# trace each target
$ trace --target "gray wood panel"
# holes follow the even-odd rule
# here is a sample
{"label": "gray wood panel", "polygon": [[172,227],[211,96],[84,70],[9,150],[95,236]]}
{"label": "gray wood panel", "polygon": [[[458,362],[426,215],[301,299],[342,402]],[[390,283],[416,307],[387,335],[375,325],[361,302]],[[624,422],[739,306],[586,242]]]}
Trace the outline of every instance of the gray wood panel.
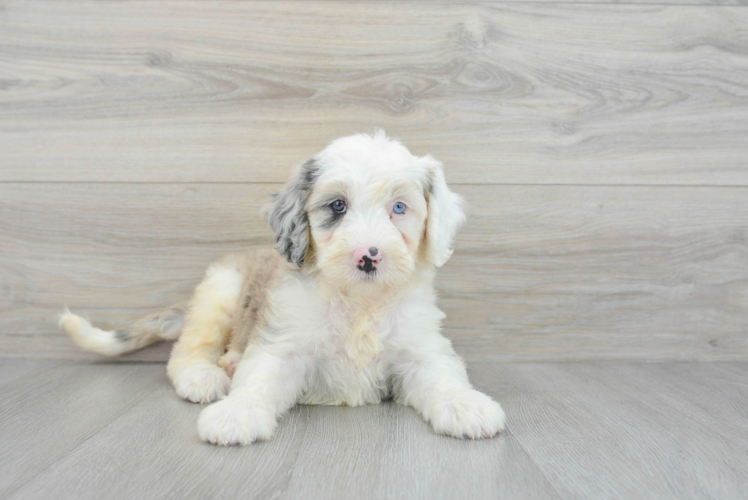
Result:
{"label": "gray wood panel", "polygon": [[[220,448],[199,443],[194,426],[202,406],[179,401],[164,378],[159,388],[89,436],[79,438],[68,453],[55,459],[7,498],[232,498],[249,495],[253,498],[521,498],[626,498],[717,498],[729,500],[743,498],[748,474],[748,417],[745,411],[747,364],[693,363],[513,364],[479,363],[468,366],[474,385],[500,401],[508,413],[507,431],[495,440],[463,441],[436,435],[411,409],[389,403],[364,407],[298,407],[282,420],[275,440],[246,447]],[[29,398],[16,423],[0,427],[0,440],[18,431],[24,415],[32,419],[49,408],[50,400],[65,401],[68,395],[62,389],[46,398]],[[123,375],[131,367],[108,363],[100,366],[128,384],[151,384],[148,373]],[[27,463],[38,451],[16,446],[7,454],[18,462]],[[83,392],[77,404],[93,404],[101,392]],[[58,426],[79,416],[61,413]],[[69,378],[55,379],[60,388],[68,385]],[[23,383],[27,390],[36,383]]]}
{"label": "gray wood panel", "polygon": [[324,407],[311,409],[316,418],[310,420],[285,494],[286,498],[301,498],[312,492],[320,498],[348,499],[365,497],[372,498],[472,499],[485,498],[559,498],[552,484],[548,482],[509,429],[498,439],[476,441],[455,439],[434,434],[430,427],[410,408],[391,403],[376,406],[358,408]]}
{"label": "gray wood panel", "polygon": [[[587,364],[566,363],[553,365],[525,364],[502,365],[488,364],[473,367],[471,374],[477,387],[492,387],[507,409],[509,427],[562,498],[744,498],[748,475],[748,457],[745,451],[748,438],[748,417],[744,411],[712,413],[705,409],[701,396],[716,390],[734,400],[745,397],[744,372],[731,371],[729,376],[719,365],[675,364],[622,364],[613,363]],[[728,387],[718,388],[726,378],[732,384]],[[732,404],[723,401],[719,406],[726,408]]]}
{"label": "gray wood panel", "polygon": [[67,362],[62,360],[28,359],[19,358],[17,359],[5,358],[0,360],[0,388],[6,384],[10,384],[18,379],[25,378],[61,365]]}
{"label": "gray wood panel", "polygon": [[[56,498],[219,498],[237,498],[249,495],[253,498],[274,498],[283,490],[303,440],[309,411],[296,409],[285,419],[273,441],[243,448],[221,448],[201,443],[195,430],[198,414],[206,406],[189,403],[178,398],[167,382],[160,388],[94,437],[81,444],[73,453],[50,468],[35,481],[21,491],[15,498],[40,498],[55,492]],[[59,477],[68,477],[60,484]]]}
{"label": "gray wood panel", "polygon": [[[412,410],[391,403],[363,408],[327,407],[297,407],[282,421],[277,435],[272,441],[242,448],[219,448],[199,443],[195,431],[197,416],[203,407],[176,400],[169,386],[151,396],[54,466],[18,494],[15,498],[41,498],[54,491],[58,498],[130,498],[144,496],[163,498],[236,498],[250,493],[253,498],[383,498],[402,498],[407,491],[409,498],[454,498],[468,494],[490,494],[492,498],[516,498],[518,494],[531,498],[555,498],[555,492],[512,436],[505,439],[477,442],[459,441],[434,434]],[[405,464],[409,464],[407,474],[403,474]]]}
{"label": "gray wood panel", "polygon": [[12,383],[0,385],[0,483],[0,496],[7,498],[52,464],[58,461],[156,389],[167,382],[163,365],[135,364],[114,366],[106,364],[79,363],[67,364],[17,379]]}
{"label": "gray wood panel", "polygon": [[448,178],[453,182],[530,183],[748,185],[748,59],[747,10],[741,7],[527,3],[335,2],[205,2],[191,1],[117,2],[5,0],[0,17],[0,181],[283,181],[288,169],[338,136],[383,126],[420,154],[431,153],[452,167]]}
{"label": "gray wood panel", "polygon": [[[470,360],[532,361],[609,360],[744,360],[748,354],[748,338],[744,329],[748,319],[748,192],[747,188],[601,187],[545,186],[459,186],[470,205],[469,222],[459,235],[453,259],[439,272],[437,285],[448,317],[444,327],[458,350]],[[272,235],[257,213],[262,200],[279,185],[206,184],[39,184],[0,185],[0,276],[4,287],[0,303],[0,353],[5,356],[96,358],[81,351],[56,328],[56,317],[64,304],[105,326],[122,325],[164,306],[186,300],[209,262],[222,254],[272,240]],[[133,354],[129,359],[166,359],[168,345]]]}
{"label": "gray wood panel", "polygon": [[678,412],[685,415],[696,424],[716,433],[727,443],[735,443],[748,453],[748,432],[745,424],[748,413],[748,364],[743,363],[696,364],[683,365],[679,364],[657,363],[642,369],[639,365],[617,364],[597,366],[590,368],[581,366],[574,369],[574,373],[582,377],[589,376],[600,377],[603,384],[609,384],[611,380],[626,380],[626,393],[631,397],[636,397],[636,393],[656,381],[653,389],[647,390],[648,399],[647,404],[666,413]]}

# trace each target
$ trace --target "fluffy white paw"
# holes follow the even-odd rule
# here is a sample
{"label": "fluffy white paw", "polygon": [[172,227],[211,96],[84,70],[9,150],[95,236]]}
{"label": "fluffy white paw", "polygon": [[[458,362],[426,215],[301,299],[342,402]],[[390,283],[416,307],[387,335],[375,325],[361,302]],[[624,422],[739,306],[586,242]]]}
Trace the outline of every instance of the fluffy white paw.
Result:
{"label": "fluffy white paw", "polygon": [[227,398],[212,405],[201,412],[198,421],[198,432],[201,439],[210,443],[224,446],[237,445],[246,445],[256,441],[268,440],[273,437],[277,424],[275,416],[266,410],[249,406],[244,403]]}
{"label": "fluffy white paw", "polygon": [[473,390],[451,394],[434,405],[428,419],[437,433],[444,434],[459,438],[469,438],[473,439],[491,437],[503,431],[506,417],[504,412],[500,405],[488,396],[478,391]]}
{"label": "fluffy white paw", "polygon": [[183,398],[196,403],[209,403],[227,396],[230,386],[231,380],[224,370],[215,365],[200,365],[187,368],[180,372],[174,381],[177,394]]}

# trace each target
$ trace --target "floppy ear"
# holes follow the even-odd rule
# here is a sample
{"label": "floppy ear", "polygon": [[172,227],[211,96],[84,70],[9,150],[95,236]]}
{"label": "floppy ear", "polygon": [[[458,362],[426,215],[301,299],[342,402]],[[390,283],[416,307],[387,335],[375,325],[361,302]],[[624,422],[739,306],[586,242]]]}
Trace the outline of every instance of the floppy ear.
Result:
{"label": "floppy ear", "polygon": [[310,159],[296,170],[287,184],[277,193],[270,196],[263,207],[263,212],[267,214],[268,221],[276,236],[276,248],[280,254],[285,256],[288,261],[299,267],[303,266],[309,244],[308,227],[308,219],[305,209],[305,205],[314,183],[318,167],[314,160]]}
{"label": "floppy ear", "polygon": [[452,244],[457,231],[466,220],[463,209],[465,202],[460,196],[450,191],[446,183],[441,163],[430,156],[419,158],[419,160],[428,173],[427,196],[428,209],[425,238],[427,256],[436,267],[440,267],[448,261],[453,252]]}

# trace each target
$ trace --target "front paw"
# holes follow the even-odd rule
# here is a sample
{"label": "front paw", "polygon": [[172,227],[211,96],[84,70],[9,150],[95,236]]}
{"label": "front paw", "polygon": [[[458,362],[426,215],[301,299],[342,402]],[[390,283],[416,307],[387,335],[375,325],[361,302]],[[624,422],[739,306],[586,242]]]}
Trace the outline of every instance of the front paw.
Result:
{"label": "front paw", "polygon": [[183,398],[196,403],[209,403],[227,396],[231,384],[231,380],[224,370],[214,365],[195,365],[184,369],[175,376],[173,381],[176,389],[177,394]]}
{"label": "front paw", "polygon": [[224,446],[237,445],[246,445],[256,441],[268,440],[273,436],[277,427],[277,421],[274,415],[264,409],[253,407],[229,397],[210,406],[201,412],[198,421],[198,432],[201,439],[210,443]]}
{"label": "front paw", "polygon": [[459,438],[469,438],[473,439],[491,437],[503,431],[506,417],[504,412],[499,404],[483,393],[473,390],[445,395],[433,405],[427,417],[436,432]]}

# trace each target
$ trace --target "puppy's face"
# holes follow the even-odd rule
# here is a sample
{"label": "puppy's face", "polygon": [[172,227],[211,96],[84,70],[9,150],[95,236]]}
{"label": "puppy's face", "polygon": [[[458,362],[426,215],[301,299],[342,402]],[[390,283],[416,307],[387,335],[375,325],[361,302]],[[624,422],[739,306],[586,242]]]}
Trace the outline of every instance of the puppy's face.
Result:
{"label": "puppy's face", "polygon": [[338,286],[347,288],[379,286],[396,287],[406,282],[423,261],[441,266],[451,255],[451,242],[457,229],[464,219],[459,198],[447,189],[439,163],[428,157],[415,157],[401,144],[378,133],[372,136],[358,135],[339,139],[302,166],[282,192],[271,198],[268,212],[270,224],[276,231],[277,247],[290,261],[300,265],[314,266],[326,280]]}
{"label": "puppy's face", "polygon": [[401,154],[391,155],[392,149],[370,148],[366,150],[356,150],[333,148],[319,159],[320,169],[318,178],[306,204],[316,263],[321,273],[330,280],[349,286],[362,282],[375,282],[396,287],[414,272],[427,217],[427,203],[425,195],[425,173],[413,159]]}

